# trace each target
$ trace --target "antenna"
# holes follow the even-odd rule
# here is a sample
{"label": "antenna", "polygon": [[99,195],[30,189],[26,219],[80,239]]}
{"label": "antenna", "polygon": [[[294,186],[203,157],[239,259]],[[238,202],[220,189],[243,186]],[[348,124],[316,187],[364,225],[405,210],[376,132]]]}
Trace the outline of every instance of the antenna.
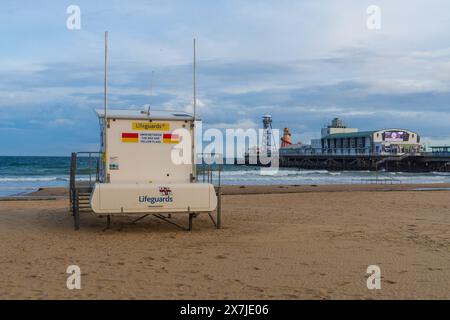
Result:
{"label": "antenna", "polygon": [[194,37],[193,42],[193,60],[194,58],[193,65],[193,104],[194,122],[196,119],[196,40]]}
{"label": "antenna", "polygon": [[104,51],[105,56],[104,57],[104,115],[105,127],[106,129],[107,121],[107,62],[108,38],[108,31],[105,31],[105,46]]}
{"label": "antenna", "polygon": [[150,91],[150,101],[147,111],[147,116],[150,116],[151,100],[151,99],[153,95],[153,84],[154,74],[154,70],[152,70],[151,74]]}
{"label": "antenna", "polygon": [[105,155],[104,159],[105,165],[105,180],[107,180],[107,171],[108,169],[107,156],[107,106],[108,101],[107,100],[107,64],[108,58],[107,54],[108,48],[108,31],[105,31],[105,46],[104,51],[105,49],[104,64],[104,140],[105,144],[104,148],[105,152],[104,155]]}
{"label": "antenna", "polygon": [[[192,136],[192,148],[191,152],[192,170],[191,182],[195,181],[197,177],[197,170],[196,165],[197,159],[196,154],[195,133],[196,111],[196,40],[194,37],[193,42],[193,111]],[[203,155],[202,157],[202,162],[203,160]]]}

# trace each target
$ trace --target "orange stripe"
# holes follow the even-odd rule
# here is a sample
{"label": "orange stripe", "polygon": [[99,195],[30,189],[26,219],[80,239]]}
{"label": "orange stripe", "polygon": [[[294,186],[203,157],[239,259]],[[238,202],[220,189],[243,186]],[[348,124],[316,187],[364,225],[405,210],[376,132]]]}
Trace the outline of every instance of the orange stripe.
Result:
{"label": "orange stripe", "polygon": [[171,143],[176,144],[180,142],[180,140],[170,139],[163,139],[163,142],[166,143]]}
{"label": "orange stripe", "polygon": [[131,143],[136,143],[138,142],[138,138],[122,138],[122,142]]}

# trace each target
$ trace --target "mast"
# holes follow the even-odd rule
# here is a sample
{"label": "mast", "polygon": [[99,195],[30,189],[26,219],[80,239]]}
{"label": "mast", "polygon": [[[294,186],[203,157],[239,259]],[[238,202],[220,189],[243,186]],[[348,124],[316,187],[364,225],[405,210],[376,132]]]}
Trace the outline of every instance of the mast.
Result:
{"label": "mast", "polygon": [[107,56],[108,48],[108,31],[105,31],[105,35],[104,44],[105,45],[104,52],[104,162],[105,166],[104,170],[105,174],[104,181],[107,182],[108,178],[108,168],[109,164],[108,162],[107,147],[108,143],[107,134],[108,123],[107,118],[107,106],[108,102],[107,97],[107,74],[108,76],[107,70],[108,54]]}
{"label": "mast", "polygon": [[196,40],[194,37],[193,42],[193,60],[194,58],[193,65],[193,104],[194,122],[196,119],[196,78]]}
{"label": "mast", "polygon": [[[192,176],[193,183],[194,181],[195,183],[197,174],[196,173],[196,158],[197,160],[196,153],[195,133],[196,111],[196,58],[196,40],[194,37],[193,42],[193,113],[192,136],[192,153],[191,157],[192,165]],[[202,162],[203,160],[203,153],[202,155]]]}

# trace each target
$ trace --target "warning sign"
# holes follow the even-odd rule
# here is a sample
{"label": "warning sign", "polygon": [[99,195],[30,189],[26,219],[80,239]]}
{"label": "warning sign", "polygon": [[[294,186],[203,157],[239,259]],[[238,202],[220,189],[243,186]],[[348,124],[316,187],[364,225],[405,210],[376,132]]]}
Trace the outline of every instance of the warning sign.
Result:
{"label": "warning sign", "polygon": [[132,130],[151,131],[169,131],[170,129],[170,125],[169,123],[155,122],[132,122]]}
{"label": "warning sign", "polygon": [[162,137],[163,137],[162,133],[140,133],[140,142],[143,143],[161,143],[162,141]]}
{"label": "warning sign", "polygon": [[119,161],[118,157],[110,157],[109,169],[112,170],[119,170]]}

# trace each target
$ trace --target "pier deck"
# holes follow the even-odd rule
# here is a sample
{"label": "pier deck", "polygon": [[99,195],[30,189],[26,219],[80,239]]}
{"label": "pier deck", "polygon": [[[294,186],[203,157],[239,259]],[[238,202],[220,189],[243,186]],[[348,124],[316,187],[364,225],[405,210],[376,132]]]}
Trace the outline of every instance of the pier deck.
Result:
{"label": "pier deck", "polygon": [[[368,170],[375,171],[380,170],[410,172],[450,172],[450,153],[446,154],[424,153],[410,153],[398,155],[364,154],[279,154],[279,167],[311,169],[334,170]],[[256,159],[257,157],[246,155],[244,161],[236,161],[237,164],[256,165],[261,165]]]}

